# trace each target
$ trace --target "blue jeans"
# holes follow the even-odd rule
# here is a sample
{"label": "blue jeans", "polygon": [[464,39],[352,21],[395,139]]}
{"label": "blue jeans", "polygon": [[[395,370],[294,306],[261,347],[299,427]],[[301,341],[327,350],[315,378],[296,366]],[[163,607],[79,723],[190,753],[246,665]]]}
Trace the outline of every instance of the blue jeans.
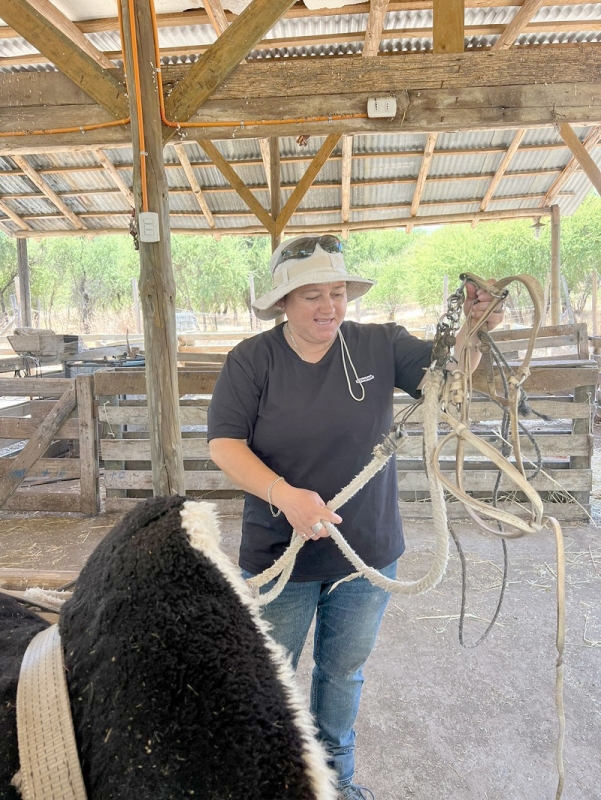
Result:
{"label": "blue jeans", "polygon": [[[340,585],[328,595],[333,582],[289,582],[279,597],[263,608],[262,615],[272,626],[271,634],[292,656],[292,666],[296,669],[312,620],[316,616],[313,656],[315,664],[312,679],[310,707],[321,739],[325,746],[338,777],[339,788],[352,783],[355,765],[355,738],[354,723],[358,713],[363,682],[363,667],[373,649],[390,594],[382,589],[375,587],[365,578],[358,578]],[[396,576],[396,562],[381,570],[388,579]],[[266,591],[274,585],[272,581],[261,590]],[[251,573],[243,571],[244,579],[251,577]]]}

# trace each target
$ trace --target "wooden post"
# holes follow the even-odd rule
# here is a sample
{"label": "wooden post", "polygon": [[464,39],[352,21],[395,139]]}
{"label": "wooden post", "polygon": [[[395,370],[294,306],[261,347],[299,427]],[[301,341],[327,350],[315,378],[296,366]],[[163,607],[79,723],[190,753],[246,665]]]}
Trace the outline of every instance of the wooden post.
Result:
{"label": "wooden post", "polygon": [[597,302],[598,284],[597,273],[595,269],[592,274],[591,303],[592,307],[591,311],[592,317],[592,324],[591,328],[593,336],[597,336],[598,332],[597,309]]}
{"label": "wooden post", "polygon": [[[142,210],[142,187],[140,127],[144,130],[148,200],[148,211],[158,213],[160,241],[156,242],[140,242],[140,293],[143,315],[150,442],[154,495],[185,494],[179,406],[175,312],[175,285],[171,262],[168,190],[163,158],[162,129],[157,89],[157,78],[150,8],[148,0],[136,0],[134,19],[130,17],[128,0],[121,0],[125,35],[124,45],[130,107],[134,169],[133,177],[137,216]],[[138,117],[137,92],[134,79],[139,68],[142,118]],[[137,41],[137,59],[132,52],[132,31]]]}
{"label": "wooden post", "polygon": [[[281,233],[277,233],[275,223],[281,210],[281,183],[280,168],[279,137],[270,137],[270,170],[271,202],[271,215],[274,221],[274,225],[271,235],[271,248],[272,254],[281,242]],[[276,325],[284,322],[284,315],[280,314],[275,320]]]}
{"label": "wooden post", "polygon": [[19,286],[20,324],[24,327],[32,327],[30,284],[30,277],[27,248],[27,240],[23,238],[17,238],[17,256],[19,280]]}
{"label": "wooden post", "polygon": [[464,32],[465,0],[433,0],[433,51],[436,54],[464,52]]}
{"label": "wooden post", "polygon": [[132,281],[132,289],[133,303],[135,322],[135,330],[138,334],[142,332],[142,327],[140,305],[138,282],[137,278],[133,276]]}
{"label": "wooden post", "polygon": [[93,388],[93,375],[83,375],[76,376],[75,385],[78,415],[79,433],[80,469],[80,512],[84,514],[97,515],[100,511],[99,480],[98,429],[94,405]]}
{"label": "wooden post", "polygon": [[560,278],[561,274],[560,239],[560,212],[559,205],[552,205],[551,228],[551,260],[550,283],[550,299],[551,325],[559,325],[561,322],[561,282]]}

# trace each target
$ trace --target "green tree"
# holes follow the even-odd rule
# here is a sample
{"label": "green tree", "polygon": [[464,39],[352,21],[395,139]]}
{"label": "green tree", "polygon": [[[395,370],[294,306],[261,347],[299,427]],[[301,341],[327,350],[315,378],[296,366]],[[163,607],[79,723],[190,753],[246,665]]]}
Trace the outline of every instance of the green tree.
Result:
{"label": "green tree", "polygon": [[0,232],[0,307],[2,314],[4,320],[7,316],[6,307],[6,295],[18,273],[17,262],[16,240]]}

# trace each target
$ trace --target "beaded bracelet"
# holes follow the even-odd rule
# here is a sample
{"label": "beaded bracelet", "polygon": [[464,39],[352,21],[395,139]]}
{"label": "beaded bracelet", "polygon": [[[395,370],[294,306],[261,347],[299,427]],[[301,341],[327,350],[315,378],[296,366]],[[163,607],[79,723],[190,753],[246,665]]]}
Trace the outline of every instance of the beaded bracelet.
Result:
{"label": "beaded bracelet", "polygon": [[271,515],[275,518],[279,516],[282,511],[278,509],[277,513],[274,512],[274,508],[272,504],[272,498],[271,496],[272,490],[276,483],[282,480],[284,480],[283,476],[279,476],[273,481],[271,483],[268,487],[267,492],[267,498]]}

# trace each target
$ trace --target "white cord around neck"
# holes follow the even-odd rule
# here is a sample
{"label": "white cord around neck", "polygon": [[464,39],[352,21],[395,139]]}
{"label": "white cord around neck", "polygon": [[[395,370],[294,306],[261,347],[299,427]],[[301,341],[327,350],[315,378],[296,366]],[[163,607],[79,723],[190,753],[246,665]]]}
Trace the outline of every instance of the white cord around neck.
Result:
{"label": "white cord around neck", "polygon": [[[341,345],[341,349],[342,361],[347,383],[348,389],[351,396],[355,401],[360,402],[364,400],[365,396],[365,389],[363,383],[360,382],[356,369],[352,360],[345,340],[340,328],[338,328],[338,334]],[[361,396],[358,397],[354,395],[353,388],[349,376],[346,360],[347,358],[352,370],[355,378],[355,382],[360,386]]]}

